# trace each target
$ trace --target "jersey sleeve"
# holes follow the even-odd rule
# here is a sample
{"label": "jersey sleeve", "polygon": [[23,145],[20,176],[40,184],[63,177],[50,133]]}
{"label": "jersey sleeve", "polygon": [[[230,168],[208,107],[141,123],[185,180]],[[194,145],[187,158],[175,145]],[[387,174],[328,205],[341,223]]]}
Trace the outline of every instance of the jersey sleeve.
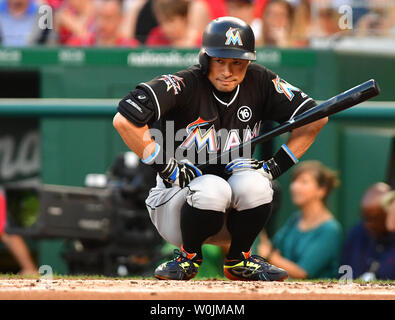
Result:
{"label": "jersey sleeve", "polygon": [[141,83],[137,86],[138,89],[142,89],[149,95],[155,106],[155,120],[159,120],[163,116],[170,110],[174,108],[186,105],[191,97],[193,91],[197,84],[196,77],[190,70],[184,70],[173,74],[168,74],[159,76],[147,82]]}
{"label": "jersey sleeve", "polygon": [[297,115],[316,106],[318,104],[300,89],[292,85],[271,71],[266,69],[266,73],[264,74],[263,85],[266,89],[267,101],[266,99],[265,120],[271,120],[282,123],[291,119]]}

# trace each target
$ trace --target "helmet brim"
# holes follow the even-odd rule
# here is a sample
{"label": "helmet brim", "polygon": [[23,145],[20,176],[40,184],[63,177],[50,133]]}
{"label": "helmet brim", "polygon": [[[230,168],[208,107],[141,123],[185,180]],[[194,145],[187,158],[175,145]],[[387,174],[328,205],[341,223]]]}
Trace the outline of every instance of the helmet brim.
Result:
{"label": "helmet brim", "polygon": [[225,58],[229,58],[246,60],[255,61],[256,59],[256,51],[252,52],[232,47],[226,48],[221,48],[205,48],[205,53],[210,57]]}

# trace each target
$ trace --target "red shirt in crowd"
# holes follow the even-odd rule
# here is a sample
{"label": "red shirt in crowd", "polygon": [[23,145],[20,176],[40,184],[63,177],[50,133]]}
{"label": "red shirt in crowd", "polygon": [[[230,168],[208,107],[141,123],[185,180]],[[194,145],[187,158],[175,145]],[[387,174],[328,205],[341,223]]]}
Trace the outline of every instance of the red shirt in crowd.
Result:
{"label": "red shirt in crowd", "polygon": [[[160,26],[156,26],[158,27],[153,28],[148,35],[145,45],[150,47],[161,46],[163,47],[172,46],[171,42],[166,36],[163,32]],[[200,46],[201,44],[201,39],[198,39],[195,44],[196,46]]]}
{"label": "red shirt in crowd", "polygon": [[[72,38],[68,40],[66,44],[69,46],[75,46],[80,47],[85,46],[89,47],[97,45],[95,36],[92,34],[85,38],[72,37]],[[120,37],[116,39],[114,46],[121,47],[136,47],[140,45],[139,41],[135,39],[128,39]]]}
{"label": "red shirt in crowd", "polygon": [[[67,42],[73,37],[73,33],[67,28],[66,27],[61,25],[58,31],[59,43],[63,45],[68,43]],[[74,16],[77,14],[74,8],[70,5],[62,1],[60,5],[64,5],[64,8],[57,8],[60,10],[64,10],[68,13]],[[93,16],[86,21],[85,26],[88,30],[93,30],[95,23],[95,17]]]}
{"label": "red shirt in crowd", "polygon": [[[226,16],[228,15],[227,5],[226,4],[226,0],[204,0],[206,3],[209,10],[211,16],[211,20],[215,19],[219,17]],[[255,0],[254,3],[254,18],[261,18],[263,12],[266,5],[269,0]]]}
{"label": "red shirt in crowd", "polygon": [[172,44],[171,43],[165,35],[162,30],[160,26],[158,26],[154,28],[149,32],[147,39],[145,43],[146,46],[169,46]]}

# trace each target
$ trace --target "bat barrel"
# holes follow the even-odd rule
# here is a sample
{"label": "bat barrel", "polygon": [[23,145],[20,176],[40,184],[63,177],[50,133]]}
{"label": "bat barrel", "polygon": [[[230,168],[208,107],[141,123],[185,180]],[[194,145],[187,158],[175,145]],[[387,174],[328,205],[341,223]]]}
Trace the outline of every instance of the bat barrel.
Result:
{"label": "bat barrel", "polygon": [[322,106],[323,110],[327,113],[326,117],[346,109],[363,102],[368,100],[376,96],[380,93],[380,89],[377,82],[373,79],[371,79],[334,97],[330,99],[323,103],[326,106]]}

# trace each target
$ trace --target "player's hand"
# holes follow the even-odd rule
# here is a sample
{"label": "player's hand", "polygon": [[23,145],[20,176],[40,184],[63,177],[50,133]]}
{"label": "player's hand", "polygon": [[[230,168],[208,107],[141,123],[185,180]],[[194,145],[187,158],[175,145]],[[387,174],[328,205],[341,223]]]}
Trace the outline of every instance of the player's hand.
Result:
{"label": "player's hand", "polygon": [[159,174],[162,179],[174,185],[178,185],[182,188],[186,187],[193,179],[197,177],[202,175],[202,172],[190,162],[186,160],[178,161],[172,157],[169,162],[165,168]]}
{"label": "player's hand", "polygon": [[236,172],[247,170],[256,170],[262,174],[266,177],[272,181],[273,177],[268,166],[267,165],[265,161],[261,161],[251,158],[238,158],[228,163],[225,168],[225,172],[228,174],[232,174]]}

